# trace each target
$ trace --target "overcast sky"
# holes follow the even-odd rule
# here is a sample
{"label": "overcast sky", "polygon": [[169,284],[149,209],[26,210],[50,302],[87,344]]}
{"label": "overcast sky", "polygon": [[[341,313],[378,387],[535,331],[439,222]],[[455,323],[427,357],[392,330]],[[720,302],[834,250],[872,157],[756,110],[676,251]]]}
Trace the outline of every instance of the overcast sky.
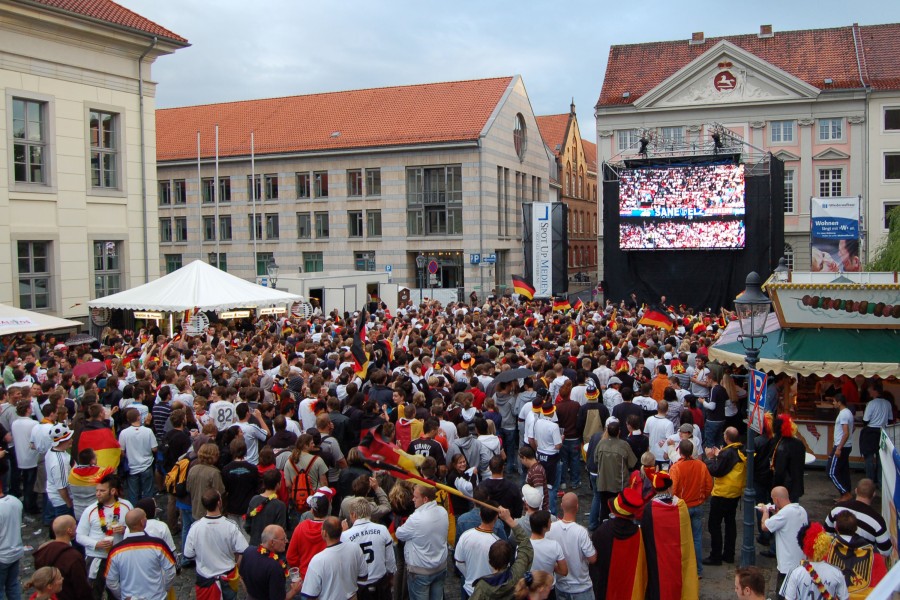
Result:
{"label": "overcast sky", "polygon": [[454,2],[350,0],[256,0],[118,0],[122,4],[188,39],[192,46],[156,60],[152,75],[158,83],[157,107],[165,107],[331,91],[522,74],[535,114],[565,113],[574,96],[583,136],[593,140],[593,109],[601,89],[609,47],[616,44],[690,38],[692,31],[705,31],[706,37],[757,32],[760,24],[772,24],[775,31],[895,22],[900,18],[900,3],[896,0],[760,0],[756,2],[688,1],[599,2],[571,1],[566,3],[501,0],[458,0]]}

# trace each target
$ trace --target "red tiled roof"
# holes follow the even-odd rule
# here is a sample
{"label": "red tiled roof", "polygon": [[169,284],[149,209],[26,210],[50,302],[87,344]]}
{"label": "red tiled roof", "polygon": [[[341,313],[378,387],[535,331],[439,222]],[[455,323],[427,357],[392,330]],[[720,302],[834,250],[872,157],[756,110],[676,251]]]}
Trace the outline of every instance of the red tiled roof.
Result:
{"label": "red tiled roof", "polygon": [[[597,106],[610,106],[631,104],[669,77],[724,39],[819,89],[858,89],[862,87],[853,36],[853,26],[836,28],[790,31],[776,31],[772,38],[760,38],[755,34],[708,38],[703,44],[691,45],[685,40],[611,46],[606,73]],[[900,24],[858,27],[862,43],[861,61],[867,66],[869,82],[878,89],[888,89],[881,86],[893,86],[900,77],[900,69],[897,50],[900,46]],[[823,81],[828,77],[834,82],[826,86]],[[621,96],[626,92],[630,92],[628,99]]]}
{"label": "red tiled roof", "polygon": [[250,133],[254,132],[256,154],[269,154],[408,145],[476,140],[513,78],[498,78],[356,90],[165,109],[156,111],[157,161],[165,161],[197,158],[196,133],[201,131],[201,155],[208,157],[215,154],[214,125],[219,124],[219,156],[241,156],[250,154]]}
{"label": "red tiled roof", "polygon": [[186,45],[188,40],[150,20],[110,0],[29,0],[30,4],[42,5],[50,8],[64,11],[136,30],[145,33],[169,39]]}
{"label": "red tiled roof", "polygon": [[561,149],[565,141],[565,137],[569,119],[570,113],[563,114],[539,116],[535,117],[542,137],[546,145],[554,152],[555,156],[559,157]]}
{"label": "red tiled roof", "polygon": [[589,171],[597,172],[597,147],[594,143],[582,138],[582,143]]}

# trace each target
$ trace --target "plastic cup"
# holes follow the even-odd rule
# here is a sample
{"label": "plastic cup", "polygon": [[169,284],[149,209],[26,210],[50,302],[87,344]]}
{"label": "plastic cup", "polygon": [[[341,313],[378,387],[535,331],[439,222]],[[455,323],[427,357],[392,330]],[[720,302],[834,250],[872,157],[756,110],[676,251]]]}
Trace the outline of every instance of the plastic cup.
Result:
{"label": "plastic cup", "polygon": [[289,569],[289,576],[292,583],[297,583],[300,579],[300,573],[299,568],[294,567]]}

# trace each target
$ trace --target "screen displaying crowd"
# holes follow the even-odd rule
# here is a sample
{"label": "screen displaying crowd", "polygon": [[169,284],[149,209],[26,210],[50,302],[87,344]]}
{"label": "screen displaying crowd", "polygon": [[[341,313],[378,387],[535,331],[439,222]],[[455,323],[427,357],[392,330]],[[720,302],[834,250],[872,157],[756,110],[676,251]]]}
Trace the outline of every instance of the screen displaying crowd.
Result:
{"label": "screen displaying crowd", "polygon": [[745,186],[743,165],[722,164],[650,169],[626,169],[619,173],[619,204],[621,217],[664,218],[688,218],[710,216],[742,216],[745,211]]}
{"label": "screen displaying crowd", "polygon": [[620,224],[620,247],[625,250],[688,249],[742,249],[745,245],[745,227],[743,221],[735,220],[733,221],[676,222],[671,221],[655,222],[642,221],[634,223],[624,222]]}

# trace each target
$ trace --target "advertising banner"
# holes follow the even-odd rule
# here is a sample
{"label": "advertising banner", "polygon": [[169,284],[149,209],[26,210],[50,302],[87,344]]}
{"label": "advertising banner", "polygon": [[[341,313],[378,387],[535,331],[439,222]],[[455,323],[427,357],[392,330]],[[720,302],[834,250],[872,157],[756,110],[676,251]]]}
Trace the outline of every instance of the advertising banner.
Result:
{"label": "advertising banner", "polygon": [[859,222],[860,218],[860,199],[856,197],[811,198],[811,271],[854,272],[861,271],[862,265],[859,254],[860,240]]}
{"label": "advertising banner", "polygon": [[762,435],[764,428],[764,415],[765,401],[767,386],[767,379],[766,375],[763,371],[755,370],[750,370],[750,390],[749,403],[750,413],[747,425],[757,433]]}
{"label": "advertising banner", "polygon": [[551,297],[553,293],[553,239],[551,214],[552,208],[551,203],[536,203],[532,204],[532,246],[533,250],[532,259],[532,280],[535,290],[534,297]]}
{"label": "advertising banner", "polygon": [[898,521],[898,506],[900,506],[900,472],[900,455],[894,446],[887,431],[882,430],[879,448],[880,452],[881,473],[882,485],[880,492],[882,503],[882,515],[884,519],[893,544],[891,559],[896,562],[898,556],[897,552],[898,544],[898,532],[900,532],[900,521]]}

